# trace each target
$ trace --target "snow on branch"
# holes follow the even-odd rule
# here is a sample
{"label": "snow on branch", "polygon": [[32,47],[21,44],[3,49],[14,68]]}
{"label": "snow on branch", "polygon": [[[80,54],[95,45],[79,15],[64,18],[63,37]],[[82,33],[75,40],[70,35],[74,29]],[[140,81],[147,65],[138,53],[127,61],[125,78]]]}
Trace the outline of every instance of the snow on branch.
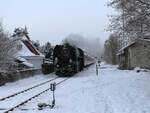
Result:
{"label": "snow on branch", "polygon": [[11,68],[11,67],[14,63],[14,54],[15,56],[17,49],[16,51],[16,46],[18,39],[16,39],[10,38],[10,35],[3,30],[3,27],[1,23],[0,26],[0,69],[5,70],[7,70]]}
{"label": "snow on branch", "polygon": [[150,6],[150,2],[143,1],[141,0],[136,0],[139,2],[145,5]]}

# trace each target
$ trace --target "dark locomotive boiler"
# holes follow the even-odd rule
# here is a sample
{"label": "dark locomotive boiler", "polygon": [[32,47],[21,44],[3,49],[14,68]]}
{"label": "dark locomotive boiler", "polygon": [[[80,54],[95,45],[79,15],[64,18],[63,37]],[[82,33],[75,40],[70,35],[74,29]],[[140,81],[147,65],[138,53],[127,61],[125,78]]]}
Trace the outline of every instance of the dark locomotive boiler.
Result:
{"label": "dark locomotive boiler", "polygon": [[84,66],[84,52],[79,48],[72,46],[67,43],[68,44],[60,45],[56,45],[54,49],[53,56],[54,70],[56,74],[56,75],[61,76],[70,76],[78,72],[79,71],[83,70]]}

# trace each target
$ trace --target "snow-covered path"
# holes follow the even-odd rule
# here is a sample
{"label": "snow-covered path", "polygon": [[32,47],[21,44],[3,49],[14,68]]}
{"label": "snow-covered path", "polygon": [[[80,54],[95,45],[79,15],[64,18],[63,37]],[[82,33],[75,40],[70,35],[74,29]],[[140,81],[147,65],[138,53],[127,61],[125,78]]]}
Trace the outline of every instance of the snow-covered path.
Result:
{"label": "snow-covered path", "polygon": [[[40,102],[44,102],[49,103],[51,102],[51,98],[52,96],[50,91],[44,94],[30,102],[19,108],[22,109],[29,109],[25,111],[18,110],[12,112],[15,113],[150,113],[150,72],[142,72],[138,73],[134,70],[130,71],[126,70],[118,70],[116,66],[109,65],[105,64],[102,64],[101,68],[99,70],[99,75],[97,76],[96,77],[95,66],[92,66],[82,72],[79,73],[74,77],[57,87],[56,94],[56,105],[54,109],[45,108],[45,109],[41,111],[37,110],[37,104]],[[36,80],[38,80],[37,77]],[[0,92],[2,91],[1,89]]]}

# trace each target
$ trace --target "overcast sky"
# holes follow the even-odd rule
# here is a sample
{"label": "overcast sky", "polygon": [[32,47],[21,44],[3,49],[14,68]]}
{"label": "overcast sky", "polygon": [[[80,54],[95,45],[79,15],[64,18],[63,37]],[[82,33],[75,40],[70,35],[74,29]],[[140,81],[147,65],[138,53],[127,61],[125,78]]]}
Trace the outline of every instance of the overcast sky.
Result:
{"label": "overcast sky", "polygon": [[0,17],[3,22],[3,23],[7,29],[8,30],[12,33],[15,27],[23,27],[26,25],[30,34],[30,37],[34,40],[39,40],[40,42],[44,42],[49,41],[54,44],[59,43],[60,43],[63,38],[68,35],[72,33],[77,33],[89,38],[98,37],[102,39],[100,40],[104,40],[108,37],[108,33],[103,29],[107,28],[107,27],[109,20],[108,15],[112,12],[110,8],[107,7],[107,4],[108,0],[0,0],[1,1],[0,10]]}

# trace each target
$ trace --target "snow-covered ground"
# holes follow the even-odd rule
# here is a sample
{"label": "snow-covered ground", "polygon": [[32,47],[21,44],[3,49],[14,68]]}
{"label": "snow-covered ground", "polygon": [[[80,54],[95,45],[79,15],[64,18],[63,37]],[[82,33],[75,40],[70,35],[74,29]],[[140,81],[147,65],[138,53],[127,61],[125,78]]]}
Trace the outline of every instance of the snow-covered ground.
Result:
{"label": "snow-covered ground", "polygon": [[19,80],[16,82],[8,83],[3,86],[0,87],[0,98],[5,97],[19,91],[26,89],[38,84],[50,79],[54,78],[56,76],[53,74],[45,76],[38,75],[27,78],[20,80]]}
{"label": "snow-covered ground", "polygon": [[[150,113],[150,72],[141,72],[137,73],[136,70],[128,71],[130,70],[118,70],[116,66],[108,65],[103,63],[100,68],[99,70],[99,74],[97,77],[96,72],[95,65],[92,66],[82,72],[78,73],[77,75],[65,82],[58,86],[57,85],[56,94],[56,105],[54,109],[44,108],[46,109],[41,110],[41,111],[37,109],[37,104],[42,102],[49,103],[50,103],[52,98],[52,94],[50,90],[46,93],[31,101],[13,112],[14,113]],[[37,76],[6,85],[0,88],[0,95],[2,91],[4,93],[2,94],[10,93],[11,91],[7,92],[8,88],[18,88],[23,87],[23,85],[21,85],[25,81],[28,83],[26,87],[31,83],[30,85],[35,84],[35,82],[40,82],[45,80],[49,78],[51,76],[49,75],[48,77],[42,76]],[[20,110],[22,109],[28,109],[26,110]],[[18,87],[18,86],[20,83],[20,87]],[[13,84],[13,87],[10,85]],[[12,89],[12,93],[14,90]]]}

